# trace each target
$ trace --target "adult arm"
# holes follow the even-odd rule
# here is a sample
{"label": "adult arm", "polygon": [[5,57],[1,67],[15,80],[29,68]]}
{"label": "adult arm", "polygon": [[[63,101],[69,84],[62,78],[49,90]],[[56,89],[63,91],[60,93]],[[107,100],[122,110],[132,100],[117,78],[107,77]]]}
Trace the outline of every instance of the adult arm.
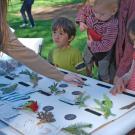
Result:
{"label": "adult arm", "polygon": [[[135,10],[134,12],[135,6],[135,0],[121,0],[120,4],[119,17],[119,23],[120,23],[119,27],[119,31],[117,40],[116,45],[116,58],[117,70],[116,75],[114,81],[115,82],[116,82],[118,78],[122,76],[127,72],[128,72],[129,68],[130,68],[132,63],[132,59],[133,47],[129,41],[129,40],[126,28],[127,28],[129,23],[130,23],[131,20],[135,18]],[[121,48],[123,49],[120,49]]]}
{"label": "adult arm", "polygon": [[3,52],[17,60],[24,64],[30,68],[34,71],[45,76],[48,76],[46,77],[52,78],[56,80],[63,80],[65,74],[64,74],[59,71],[45,60],[35,53],[35,52],[28,48],[22,45],[23,44],[19,41],[18,40],[13,33],[9,30],[9,38],[10,38],[7,46],[6,49],[3,50]]}
{"label": "adult arm", "polygon": [[131,68],[129,71],[130,72],[128,72],[120,78],[118,79],[111,91],[112,94],[115,95],[118,93],[120,93],[124,91],[126,91],[126,87],[128,84],[131,77],[132,76],[135,64],[135,60],[133,60]]}

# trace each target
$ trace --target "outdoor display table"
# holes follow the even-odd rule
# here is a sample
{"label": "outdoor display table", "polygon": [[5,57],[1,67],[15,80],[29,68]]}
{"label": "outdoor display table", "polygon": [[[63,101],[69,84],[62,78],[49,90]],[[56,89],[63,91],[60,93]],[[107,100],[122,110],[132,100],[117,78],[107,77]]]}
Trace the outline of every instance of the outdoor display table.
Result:
{"label": "outdoor display table", "polygon": [[[3,132],[3,135],[70,135],[65,132],[62,129],[71,125],[80,123],[83,124],[92,124],[92,127],[84,129],[84,131],[90,134],[95,135],[125,135],[129,131],[135,127],[135,107],[133,106],[128,109],[121,109],[122,107],[131,103],[135,101],[135,92],[128,90],[125,93],[119,94],[116,96],[111,95],[110,92],[112,85],[87,77],[81,76],[85,81],[85,86],[79,87],[72,85],[62,81],[58,83],[57,88],[62,92],[56,93],[52,93],[49,88],[57,82],[55,80],[44,77],[38,74],[38,77],[41,77],[36,86],[34,87],[28,75],[22,74],[20,72],[28,70],[31,72],[31,70],[24,66],[18,67],[13,73],[15,74],[0,76],[0,83],[3,84],[10,84],[8,85],[18,84],[17,88],[14,92],[21,95],[29,97],[28,99],[22,98],[24,99],[18,98],[19,97],[14,98],[14,93],[7,94],[6,98],[0,98],[0,121],[1,119],[0,127],[0,131]],[[98,107],[95,101],[96,98],[99,101],[103,101],[105,95],[112,101],[113,105],[111,111],[113,115],[112,115],[105,119],[104,113],[100,110],[97,109]],[[26,110],[19,110],[15,108],[29,100],[37,101],[39,107],[37,112],[33,112]],[[39,123],[40,119],[37,118],[37,113],[42,112],[46,109],[51,109],[47,111],[52,113],[54,117],[55,121],[51,122]],[[85,101],[84,106],[80,106],[80,104],[76,104],[75,100],[78,96],[79,93],[83,93],[85,96],[89,96],[87,100]],[[69,71],[59,69],[66,73]],[[63,88],[66,91],[63,94]],[[2,91],[0,97],[3,97]]]}
{"label": "outdoor display table", "polygon": [[42,45],[43,41],[43,38],[18,38],[18,39],[22,44],[36,52],[38,55],[40,53],[40,49]]}

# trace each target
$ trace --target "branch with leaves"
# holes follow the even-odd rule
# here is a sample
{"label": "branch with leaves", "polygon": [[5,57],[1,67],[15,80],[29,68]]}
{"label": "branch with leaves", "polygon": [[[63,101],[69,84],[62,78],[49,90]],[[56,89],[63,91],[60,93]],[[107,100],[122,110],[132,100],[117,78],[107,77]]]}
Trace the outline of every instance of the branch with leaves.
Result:
{"label": "branch with leaves", "polygon": [[84,130],[86,128],[91,128],[92,126],[92,124],[88,124],[76,123],[78,124],[74,124],[67,127],[61,129],[62,131],[70,133],[72,135],[91,135]]}
{"label": "branch with leaves", "polygon": [[98,110],[102,112],[103,112],[105,118],[107,119],[110,115],[114,116],[116,115],[112,113],[111,110],[113,106],[113,102],[111,100],[108,96],[104,95],[103,98],[103,100],[101,101],[97,99],[94,99],[94,100],[98,106],[98,108],[95,108]]}
{"label": "branch with leaves", "polygon": [[87,100],[91,97],[90,96],[85,94],[86,93],[82,93],[76,97],[75,102],[78,106],[79,104],[80,109],[82,107],[86,107],[85,102]]}
{"label": "branch with leaves", "polygon": [[25,71],[21,71],[20,74],[24,74],[29,76],[30,80],[33,85],[33,87],[36,87],[38,85],[38,81],[43,78],[41,77],[39,77],[37,73],[33,72],[30,72],[30,71],[26,69]]}
{"label": "branch with leaves", "polygon": [[65,92],[64,88],[63,90],[59,90],[57,86],[58,86],[58,83],[54,83],[54,84],[49,87],[49,88],[51,91],[51,93],[54,93],[56,95],[65,93]]}

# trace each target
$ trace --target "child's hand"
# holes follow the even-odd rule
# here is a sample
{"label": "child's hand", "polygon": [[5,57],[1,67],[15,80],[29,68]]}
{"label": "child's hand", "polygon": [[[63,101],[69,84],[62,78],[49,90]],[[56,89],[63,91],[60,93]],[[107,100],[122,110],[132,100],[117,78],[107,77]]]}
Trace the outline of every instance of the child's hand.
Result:
{"label": "child's hand", "polygon": [[92,48],[91,47],[91,42],[93,41],[88,39],[87,42],[88,47]]}
{"label": "child's hand", "polygon": [[121,93],[126,90],[125,85],[126,85],[124,79],[123,78],[119,78],[116,83],[114,87],[112,88],[110,92],[113,94],[111,95],[116,95],[117,93]]}
{"label": "child's hand", "polygon": [[90,42],[94,40],[92,38],[91,35],[88,35],[88,40],[90,40]]}
{"label": "child's hand", "polygon": [[80,22],[80,31],[83,31],[87,29],[88,28],[86,24],[82,22]]}

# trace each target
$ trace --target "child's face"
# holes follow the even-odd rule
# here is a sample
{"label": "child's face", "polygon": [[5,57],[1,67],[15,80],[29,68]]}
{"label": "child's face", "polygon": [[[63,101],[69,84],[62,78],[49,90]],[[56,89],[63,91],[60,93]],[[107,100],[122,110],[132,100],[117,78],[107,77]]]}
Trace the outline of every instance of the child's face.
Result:
{"label": "child's face", "polygon": [[66,47],[69,45],[69,39],[68,34],[64,32],[62,28],[57,28],[57,30],[52,32],[52,37],[54,42],[57,46],[57,47],[61,48]]}
{"label": "child's face", "polygon": [[98,20],[105,21],[109,20],[109,19],[115,14],[113,9],[107,9],[105,5],[101,4],[102,5],[97,5],[93,7],[93,12],[95,16]]}
{"label": "child's face", "polygon": [[135,34],[134,34],[131,32],[129,32],[129,37],[131,41],[133,44],[133,48],[135,48]]}

